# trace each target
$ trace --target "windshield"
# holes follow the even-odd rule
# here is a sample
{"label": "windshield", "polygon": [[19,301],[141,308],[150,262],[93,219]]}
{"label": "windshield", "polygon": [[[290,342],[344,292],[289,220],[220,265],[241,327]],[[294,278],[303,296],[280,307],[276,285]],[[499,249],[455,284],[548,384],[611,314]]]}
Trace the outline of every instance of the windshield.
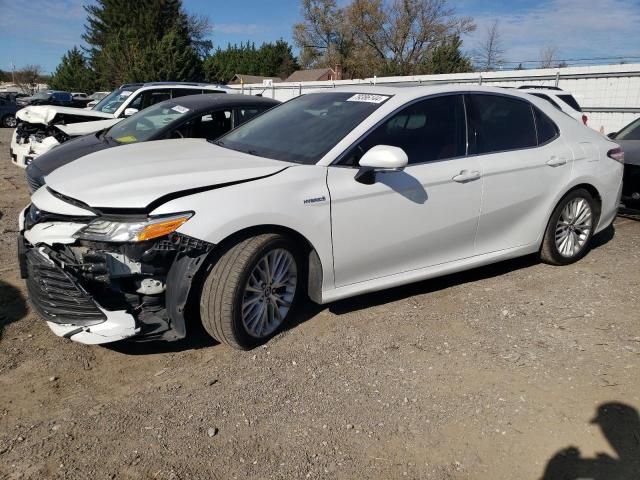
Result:
{"label": "windshield", "polygon": [[183,117],[189,112],[189,109],[174,102],[169,103],[165,102],[150,107],[130,117],[123,120],[109,129],[105,135],[119,143],[134,143],[148,140],[163,128]]}
{"label": "windshield", "polygon": [[47,92],[39,92],[35,94],[34,94],[32,98],[35,99],[40,99],[45,100],[49,98],[52,94],[53,93]]}
{"label": "windshield", "polygon": [[357,94],[350,92],[305,94],[268,111],[227,134],[215,143],[226,148],[268,158],[306,164],[315,164],[334,146],[390,97],[385,95]]}
{"label": "windshield", "polygon": [[128,97],[138,89],[138,87],[128,87],[115,90],[101,100],[98,104],[93,107],[93,110],[112,114],[125,102]]}
{"label": "windshield", "polygon": [[640,118],[626,126],[615,135],[615,140],[640,140]]}

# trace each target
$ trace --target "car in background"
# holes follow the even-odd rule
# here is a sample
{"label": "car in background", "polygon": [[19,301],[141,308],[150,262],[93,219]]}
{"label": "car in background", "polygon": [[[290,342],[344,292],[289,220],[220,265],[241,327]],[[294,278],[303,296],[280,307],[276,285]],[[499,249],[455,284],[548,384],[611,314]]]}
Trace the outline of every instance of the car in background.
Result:
{"label": "car in background", "polygon": [[85,108],[90,101],[91,101],[85,92],[71,92],[72,97],[73,101],[73,106],[79,108]]}
{"label": "car in background", "polygon": [[103,98],[107,96],[111,92],[95,92],[88,97],[90,101],[88,102],[86,106],[87,108],[91,108],[95,106]]}
{"label": "car in background", "polygon": [[139,112],[132,116],[105,130],[68,141],[35,159],[26,169],[27,182],[32,192],[41,187],[45,181],[44,177],[56,169],[88,154],[110,148],[134,143],[166,139],[193,138],[201,138],[213,140],[250,119],[279,104],[277,100],[254,96],[235,94],[224,95],[204,94],[176,98],[159,103]]}
{"label": "car in background", "polygon": [[616,218],[623,171],[620,148],[614,142],[573,120],[544,100],[513,90],[463,85],[421,87],[353,86],[300,95],[236,128],[212,143],[201,139],[164,140],[134,144],[90,154],[52,172],[19,216],[19,262],[34,309],[57,336],[95,345],[120,340],[177,340],[190,335],[198,321],[217,341],[248,350],[280,333],[305,297],[321,304],[535,253],[547,264],[568,266],[587,254],[594,234],[607,228]]}
{"label": "car in background", "polygon": [[16,101],[19,107],[23,108],[28,106],[47,105],[65,107],[74,107],[74,102],[71,93],[63,91],[47,90],[49,91],[38,92],[30,96],[18,98]]}
{"label": "car in background", "polygon": [[85,109],[55,106],[30,106],[17,112],[18,125],[11,140],[10,154],[13,163],[23,169],[35,158],[73,137],[85,135],[107,128],[143,109],[165,100],[190,95],[206,93],[233,93],[228,87],[213,84],[181,82],[153,82],[147,83],[125,84],[105,97],[90,110]]}
{"label": "car in background", "polygon": [[621,146],[624,152],[624,172],[621,205],[622,209],[628,209],[636,211],[640,211],[640,117],[617,132],[608,134],[609,137]]}
{"label": "car in background", "polygon": [[588,116],[582,112],[582,108],[573,95],[565,91],[558,87],[548,86],[525,85],[518,87],[518,90],[546,100],[557,108],[581,122],[586,126],[588,125]]}
{"label": "car in background", "polygon": [[7,128],[16,128],[17,122],[15,115],[19,107],[18,107],[16,103],[11,97],[7,96],[0,96],[0,126]]}

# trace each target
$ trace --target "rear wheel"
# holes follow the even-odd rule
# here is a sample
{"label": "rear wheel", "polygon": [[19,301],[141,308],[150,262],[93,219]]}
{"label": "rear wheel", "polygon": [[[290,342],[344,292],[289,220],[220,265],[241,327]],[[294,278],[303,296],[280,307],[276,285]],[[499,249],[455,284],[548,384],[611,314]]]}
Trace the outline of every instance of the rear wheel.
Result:
{"label": "rear wheel", "polygon": [[587,253],[593,233],[597,223],[597,214],[596,203],[591,194],[586,189],[577,189],[566,195],[559,203],[551,216],[545,235],[540,253],[541,259],[546,263],[554,265],[565,265],[570,264],[580,259]]}
{"label": "rear wheel", "polygon": [[277,334],[291,317],[301,290],[301,264],[296,246],[290,239],[278,234],[263,234],[239,242],[222,254],[212,267],[204,283],[200,304],[201,319],[204,327],[210,335],[219,341],[240,349],[249,349],[264,343]]}
{"label": "rear wheel", "polygon": [[3,117],[1,122],[3,127],[8,128],[15,128],[17,125],[17,121],[14,115],[10,114],[8,114]]}

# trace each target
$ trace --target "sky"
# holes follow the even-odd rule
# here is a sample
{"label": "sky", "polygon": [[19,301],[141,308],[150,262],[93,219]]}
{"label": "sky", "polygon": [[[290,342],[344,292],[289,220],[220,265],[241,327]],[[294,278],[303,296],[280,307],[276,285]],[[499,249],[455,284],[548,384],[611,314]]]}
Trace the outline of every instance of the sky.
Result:
{"label": "sky", "polygon": [[[538,60],[542,49],[551,45],[557,49],[557,57],[563,59],[576,59],[606,57],[626,57],[627,63],[640,63],[640,0],[514,0],[508,1],[486,0],[449,0],[449,5],[455,8],[457,15],[473,17],[477,30],[463,37],[463,50],[471,55],[485,36],[488,26],[497,20],[504,50],[504,58],[510,62],[506,67],[530,60]],[[81,46],[86,15],[82,6],[91,0],[0,0],[0,70],[11,70],[13,64],[18,69],[25,64],[39,64],[47,74],[53,71],[64,53],[75,45]],[[301,19],[300,0],[182,0],[187,12],[208,15],[213,25],[211,39],[215,46],[225,47],[229,43],[252,41],[258,44],[283,38],[291,43],[292,25]],[[617,61],[594,60],[590,62],[571,61],[570,64],[613,63]],[[349,0],[338,0],[338,4],[346,4]]]}

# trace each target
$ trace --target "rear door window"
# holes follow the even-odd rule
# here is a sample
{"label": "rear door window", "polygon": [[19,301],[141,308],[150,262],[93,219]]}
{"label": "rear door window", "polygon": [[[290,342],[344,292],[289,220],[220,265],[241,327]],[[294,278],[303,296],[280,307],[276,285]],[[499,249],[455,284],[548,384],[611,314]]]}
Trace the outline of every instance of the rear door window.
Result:
{"label": "rear door window", "polygon": [[235,109],[236,115],[235,127],[243,123],[265,111],[268,108],[260,107],[244,107]]}
{"label": "rear door window", "polygon": [[537,139],[533,113],[530,103],[523,100],[496,95],[472,94],[467,96],[468,100],[469,128],[469,138],[470,152],[480,154],[528,148],[537,146]]}

